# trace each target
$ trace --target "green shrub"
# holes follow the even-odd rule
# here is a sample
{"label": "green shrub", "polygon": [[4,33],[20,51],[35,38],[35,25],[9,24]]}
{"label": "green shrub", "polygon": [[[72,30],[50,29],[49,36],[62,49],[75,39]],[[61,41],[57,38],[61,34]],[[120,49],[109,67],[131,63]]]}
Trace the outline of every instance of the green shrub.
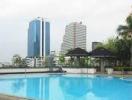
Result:
{"label": "green shrub", "polygon": [[132,71],[132,67],[114,67],[114,71]]}

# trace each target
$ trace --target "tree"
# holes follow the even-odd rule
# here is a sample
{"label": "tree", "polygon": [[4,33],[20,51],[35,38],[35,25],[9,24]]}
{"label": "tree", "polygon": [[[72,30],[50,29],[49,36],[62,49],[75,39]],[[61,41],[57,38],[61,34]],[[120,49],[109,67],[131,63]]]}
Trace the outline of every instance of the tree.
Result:
{"label": "tree", "polygon": [[115,38],[110,38],[110,40],[109,38],[107,42],[102,44],[103,45],[98,46],[98,48],[101,47],[103,47],[109,50],[113,53],[114,53],[116,57],[119,62],[120,65],[123,66],[128,66],[129,65],[130,55],[130,49],[129,51],[130,47],[130,42],[128,40]]}
{"label": "tree", "polygon": [[62,54],[59,56],[59,60],[61,64],[64,64],[65,60],[65,58],[63,54]]}
{"label": "tree", "polygon": [[130,52],[130,66],[132,66],[132,14],[130,14],[126,19],[126,25],[120,25],[117,30],[117,31],[119,35],[119,37],[120,35],[122,39],[129,41],[130,45],[130,50],[129,48]]}
{"label": "tree", "polygon": [[19,65],[21,67],[28,67],[27,63],[25,59],[21,59],[21,61]]}
{"label": "tree", "polygon": [[13,63],[13,65],[18,67],[20,64],[21,66],[22,58],[17,54],[15,54],[12,59]]}
{"label": "tree", "polygon": [[104,48],[105,48],[116,54],[118,52],[117,45],[117,39],[115,38],[109,38],[107,42],[105,43],[104,44]]}
{"label": "tree", "polygon": [[116,54],[118,59],[121,63],[121,65],[126,65],[126,66],[130,65],[130,44],[127,40],[121,39],[119,39],[117,40],[115,45],[117,49],[117,53]]}

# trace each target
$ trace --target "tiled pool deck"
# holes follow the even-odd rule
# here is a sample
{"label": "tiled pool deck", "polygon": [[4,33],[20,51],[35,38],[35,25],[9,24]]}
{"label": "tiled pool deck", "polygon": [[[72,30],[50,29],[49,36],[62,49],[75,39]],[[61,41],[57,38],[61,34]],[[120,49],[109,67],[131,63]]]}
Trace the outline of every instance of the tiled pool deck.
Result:
{"label": "tiled pool deck", "polygon": [[31,99],[30,99],[19,97],[9,95],[1,94],[0,95],[0,100],[33,100]]}

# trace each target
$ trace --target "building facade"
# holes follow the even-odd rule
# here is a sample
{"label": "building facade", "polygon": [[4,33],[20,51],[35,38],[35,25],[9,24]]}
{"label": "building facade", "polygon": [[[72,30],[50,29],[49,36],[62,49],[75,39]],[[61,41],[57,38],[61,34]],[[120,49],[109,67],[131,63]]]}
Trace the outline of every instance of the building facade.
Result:
{"label": "building facade", "polygon": [[70,24],[66,26],[65,30],[65,34],[63,38],[63,42],[61,46],[61,51],[63,54],[67,53],[68,50],[73,49],[78,47],[86,50],[86,25],[83,25],[82,22],[78,23],[79,22],[72,22],[74,23],[70,23]]}
{"label": "building facade", "polygon": [[29,23],[28,34],[28,50],[27,54],[28,52],[27,57],[30,58],[39,58],[44,57],[49,55],[50,51],[50,23],[46,20],[45,20],[42,18],[39,17],[33,20]]}

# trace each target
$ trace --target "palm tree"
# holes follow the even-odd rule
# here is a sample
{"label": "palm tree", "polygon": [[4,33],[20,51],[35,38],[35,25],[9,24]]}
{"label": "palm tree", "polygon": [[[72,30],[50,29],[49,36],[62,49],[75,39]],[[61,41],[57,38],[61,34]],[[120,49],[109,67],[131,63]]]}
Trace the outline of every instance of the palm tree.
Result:
{"label": "palm tree", "polygon": [[120,25],[117,30],[117,31],[119,35],[120,36],[124,39],[130,41],[130,55],[131,53],[130,58],[130,65],[132,68],[132,12],[126,19],[126,25]]}

